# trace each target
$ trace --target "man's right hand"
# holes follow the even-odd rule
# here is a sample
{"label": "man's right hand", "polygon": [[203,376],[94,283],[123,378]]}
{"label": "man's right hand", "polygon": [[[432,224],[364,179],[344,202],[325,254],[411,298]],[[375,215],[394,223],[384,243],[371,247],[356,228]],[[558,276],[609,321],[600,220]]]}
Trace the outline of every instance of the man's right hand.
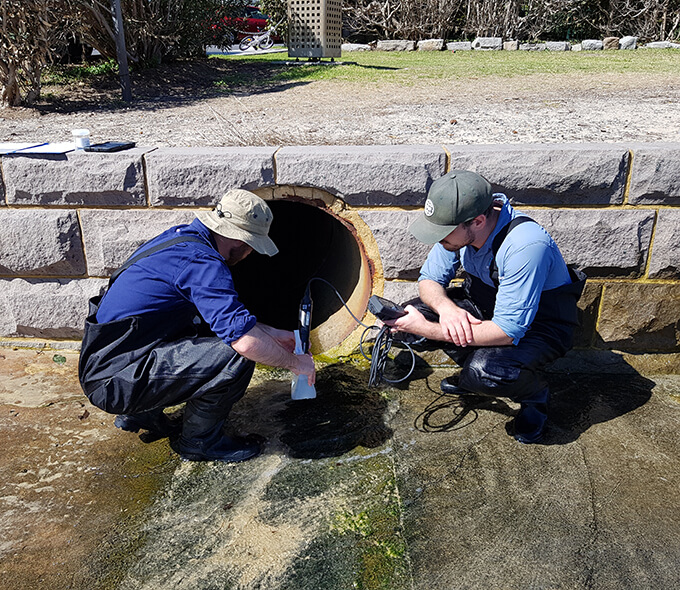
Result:
{"label": "man's right hand", "polygon": [[473,343],[473,336],[472,325],[482,323],[482,321],[463,309],[451,302],[450,306],[447,305],[444,309],[440,310],[439,321],[443,336],[446,340],[454,343],[455,345],[463,347]]}

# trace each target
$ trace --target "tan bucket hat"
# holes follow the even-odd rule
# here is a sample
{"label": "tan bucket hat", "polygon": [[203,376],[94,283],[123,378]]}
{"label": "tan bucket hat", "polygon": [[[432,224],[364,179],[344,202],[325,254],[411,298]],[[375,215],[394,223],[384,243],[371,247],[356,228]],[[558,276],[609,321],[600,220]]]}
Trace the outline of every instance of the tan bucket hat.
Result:
{"label": "tan bucket hat", "polygon": [[268,236],[273,217],[271,210],[264,200],[251,192],[241,189],[232,189],[225,194],[213,211],[197,213],[197,217],[206,227],[223,237],[240,240],[251,246],[258,253],[272,256],[278,253],[278,249],[274,243]]}

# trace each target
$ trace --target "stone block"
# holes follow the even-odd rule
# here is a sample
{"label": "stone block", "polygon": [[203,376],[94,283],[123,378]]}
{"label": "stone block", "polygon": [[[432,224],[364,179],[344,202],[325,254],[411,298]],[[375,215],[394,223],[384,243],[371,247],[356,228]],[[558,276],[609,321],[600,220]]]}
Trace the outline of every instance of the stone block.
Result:
{"label": "stone block", "polygon": [[633,161],[629,194],[628,200],[630,204],[640,205],[647,204],[680,205],[680,175],[678,171],[680,167],[680,143],[664,144],[632,146],[634,156]]}
{"label": "stone block", "polygon": [[546,50],[546,43],[522,43],[518,46],[520,51],[542,51]]}
{"label": "stone block", "polygon": [[216,203],[224,193],[233,188],[255,189],[259,187],[274,184],[274,155],[277,149],[273,147],[217,147],[213,148],[161,148],[149,154],[145,157],[150,201],[151,206],[210,206]]}
{"label": "stone block", "polygon": [[668,41],[657,41],[655,42],[651,42],[644,45],[643,48],[650,49],[668,49],[672,48],[672,43]]}
{"label": "stone block", "polygon": [[118,210],[82,210],[80,214],[87,261],[87,269],[90,276],[108,276],[126,261],[129,256],[141,245],[172,226],[191,222],[195,217],[194,211]]}
{"label": "stone block", "polygon": [[0,274],[7,276],[79,276],[85,274],[85,262],[77,213],[72,210],[5,209],[0,210],[0,223],[3,227],[0,237]]}
{"label": "stone block", "polygon": [[498,192],[504,192],[514,203],[556,205],[574,204],[581,205],[604,204],[622,204],[630,152],[626,148],[604,144],[568,144],[560,145],[526,144],[527,145],[446,146],[450,154],[450,169],[465,169],[475,171],[487,178]]}
{"label": "stone block", "polygon": [[680,279],[680,211],[663,209],[659,211],[652,249],[652,254],[649,269],[649,277],[655,279]]}
{"label": "stone block", "polygon": [[418,297],[418,283],[410,281],[409,282],[393,281],[385,281],[383,296],[391,301],[401,304]]}
{"label": "stone block", "polygon": [[581,46],[583,51],[598,50],[603,50],[603,42],[600,40],[583,40]]}
{"label": "stone block", "polygon": [[423,213],[419,211],[359,211],[360,216],[370,229],[377,243],[383,267],[384,278],[388,280],[397,279],[417,279],[421,267],[431,247],[415,239],[408,230],[411,223]]}
{"label": "stone block", "polygon": [[498,37],[477,37],[472,43],[472,48],[475,50],[503,50],[503,39]]}
{"label": "stone block", "polygon": [[631,50],[637,48],[637,42],[638,38],[635,36],[623,36],[619,41],[619,49],[624,50]]}
{"label": "stone block", "polygon": [[620,39],[619,37],[615,37],[607,37],[603,39],[603,50],[619,50]]}
{"label": "stone block", "polygon": [[634,278],[643,276],[649,251],[655,215],[653,211],[645,211],[602,209],[579,209],[541,210],[537,209],[525,212],[543,226],[553,237],[568,264],[573,264],[584,271],[589,277],[623,277]]}
{"label": "stone block", "polygon": [[582,51],[582,46],[579,42],[579,44],[575,44],[571,46],[571,51],[575,52],[579,52]]}
{"label": "stone block", "polygon": [[142,158],[147,149],[135,148],[115,153],[91,153],[80,151],[57,155],[7,155],[2,157],[2,167],[6,187],[8,204],[35,205],[130,205],[135,206],[146,205],[146,196]]}
{"label": "stone block", "polygon": [[446,49],[450,51],[468,51],[472,50],[472,43],[464,41],[459,41],[457,42],[450,42],[446,44]]}
{"label": "stone block", "polygon": [[596,332],[598,316],[602,292],[602,285],[600,284],[586,282],[586,286],[578,303],[580,324],[576,329],[574,335],[574,347],[579,348],[588,348],[592,345]]}
{"label": "stone block", "polygon": [[554,41],[552,42],[545,42],[545,49],[548,51],[571,51],[571,46],[569,42]]}
{"label": "stone block", "polygon": [[516,40],[512,41],[505,41],[503,44],[503,50],[510,51],[517,51],[519,48],[519,42]]}
{"label": "stone block", "polygon": [[380,51],[415,51],[415,42],[406,40],[378,40],[376,49]]}
{"label": "stone block", "polygon": [[633,352],[680,352],[680,284],[636,284],[617,283],[605,285],[598,326],[599,346],[605,348]]}
{"label": "stone block", "polygon": [[12,280],[0,280],[0,335],[10,337],[81,338],[88,309],[88,299],[98,294],[107,283],[104,279],[60,280],[14,279]]}
{"label": "stone block", "polygon": [[343,43],[341,46],[341,51],[344,52],[370,51],[373,50],[371,46],[367,44]]}
{"label": "stone block", "polygon": [[429,186],[433,180],[445,174],[446,152],[438,146],[394,146],[315,146],[283,147],[276,156],[277,184],[311,186],[327,191],[353,205],[423,205]]}
{"label": "stone block", "polygon": [[417,51],[439,51],[443,50],[444,46],[444,39],[427,39],[425,40],[418,41],[417,46]]}

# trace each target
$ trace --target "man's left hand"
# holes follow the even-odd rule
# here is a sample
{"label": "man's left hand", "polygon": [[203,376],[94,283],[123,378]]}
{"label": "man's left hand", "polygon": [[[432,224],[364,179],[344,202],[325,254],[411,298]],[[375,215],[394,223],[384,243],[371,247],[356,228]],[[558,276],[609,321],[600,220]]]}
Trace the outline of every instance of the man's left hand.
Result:
{"label": "man's left hand", "polygon": [[428,322],[421,312],[411,305],[407,305],[405,308],[406,314],[394,320],[388,320],[384,322],[386,325],[390,326],[393,332],[406,332],[419,335],[424,335],[422,333],[428,323]]}

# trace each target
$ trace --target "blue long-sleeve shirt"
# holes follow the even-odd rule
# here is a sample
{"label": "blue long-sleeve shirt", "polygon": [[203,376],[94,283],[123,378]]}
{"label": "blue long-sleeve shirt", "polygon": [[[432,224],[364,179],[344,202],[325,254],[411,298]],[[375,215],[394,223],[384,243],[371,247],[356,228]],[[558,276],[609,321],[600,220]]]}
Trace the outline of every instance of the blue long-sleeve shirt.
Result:
{"label": "blue long-sleeve shirt", "polygon": [[[499,284],[492,321],[517,344],[529,328],[536,314],[542,292],[567,284],[571,281],[566,264],[556,244],[546,230],[536,223],[524,223],[508,233],[497,253],[496,262],[498,268]],[[490,286],[494,286],[490,276],[489,269],[493,258],[492,243],[497,232],[518,215],[504,195],[495,193],[494,199],[503,203],[496,226],[482,247],[478,250],[469,245],[456,252],[447,251],[439,242],[433,247],[421,269],[419,280],[433,280],[446,288],[455,276],[458,269],[461,265],[466,272],[477,277]]]}
{"label": "blue long-sleeve shirt", "polygon": [[190,224],[173,227],[143,245],[137,252],[143,251],[158,243],[167,241],[178,236],[190,236],[199,238],[203,242],[182,242],[160,250],[136,262],[121,273],[102,300],[97,315],[97,321],[102,323],[146,313],[175,311],[179,313],[194,308],[220,338],[228,344],[237,340],[255,326],[256,319],[239,300],[229,268],[218,251],[209,229],[196,219]]}

